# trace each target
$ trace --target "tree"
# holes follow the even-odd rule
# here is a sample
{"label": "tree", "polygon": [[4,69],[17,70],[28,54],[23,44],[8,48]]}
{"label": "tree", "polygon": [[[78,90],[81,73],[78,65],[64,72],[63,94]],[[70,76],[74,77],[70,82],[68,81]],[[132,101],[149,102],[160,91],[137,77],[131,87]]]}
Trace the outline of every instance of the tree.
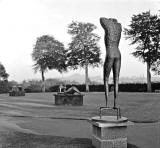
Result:
{"label": "tree", "polygon": [[68,27],[68,33],[72,35],[72,40],[70,44],[69,42],[69,47],[67,52],[67,56],[68,66],[73,69],[77,69],[79,67],[85,68],[85,77],[86,91],[89,91],[89,87],[88,68],[89,66],[98,67],[101,62],[100,53],[100,47],[98,46],[98,42],[100,39],[100,37],[96,34],[92,32],[96,29],[96,26],[93,24],[89,23],[75,22],[73,21]]}
{"label": "tree", "polygon": [[155,59],[156,57],[156,61],[152,64],[151,68],[153,72],[154,70],[154,72],[156,75],[160,75],[160,18],[158,18],[157,21],[158,22],[154,25],[156,26],[155,29],[155,34],[153,39],[154,41],[154,46],[153,47],[155,48],[156,52],[157,53]]}
{"label": "tree", "polygon": [[37,39],[36,43],[33,50],[32,57],[33,61],[35,61],[35,65],[34,63],[33,68],[35,71],[35,72],[39,71],[41,72],[42,80],[42,91],[45,92],[45,78],[44,73],[49,69],[55,69],[59,71],[60,72],[66,71],[66,51],[65,51],[63,43],[60,42],[53,37],[48,35],[44,35],[38,38]]}
{"label": "tree", "polygon": [[1,62],[0,65],[0,80],[2,81],[6,81],[8,79],[9,75],[6,71],[5,68]]}
{"label": "tree", "polygon": [[9,89],[9,85],[8,80],[9,74],[7,73],[5,68],[3,64],[1,62],[0,65],[0,93],[7,93]]}
{"label": "tree", "polygon": [[137,50],[131,54],[139,59],[143,62],[147,64],[147,88],[148,92],[151,92],[151,76],[150,72],[152,64],[157,60],[157,48],[158,50],[157,43],[157,22],[158,18],[157,15],[152,15],[151,16],[150,11],[148,11],[137,15],[133,15],[131,22],[130,26],[129,24],[130,29],[124,28],[124,33],[126,37],[126,39],[130,39],[131,41],[131,45],[136,44],[137,46],[135,49]]}

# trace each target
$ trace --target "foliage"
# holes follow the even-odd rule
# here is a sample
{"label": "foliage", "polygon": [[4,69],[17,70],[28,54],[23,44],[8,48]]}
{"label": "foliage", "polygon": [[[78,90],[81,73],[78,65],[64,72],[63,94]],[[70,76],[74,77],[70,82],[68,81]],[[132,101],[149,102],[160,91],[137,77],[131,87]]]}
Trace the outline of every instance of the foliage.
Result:
{"label": "foliage", "polygon": [[158,25],[159,23],[159,19],[157,15],[151,15],[149,10],[146,12],[141,14],[135,15],[133,15],[131,22],[132,23],[128,26],[130,27],[129,29],[125,28],[124,31],[124,33],[126,37],[126,39],[130,39],[131,41],[131,45],[135,44],[137,45],[136,50],[136,51],[132,53],[135,57],[140,59],[144,62],[150,62],[151,64],[158,59],[156,59],[158,53],[159,55],[157,44],[158,46],[159,41],[159,37],[160,29]]}
{"label": "foliage", "polygon": [[96,34],[92,32],[96,29],[96,26],[93,24],[89,23],[75,22],[73,21],[68,27],[68,33],[72,35],[72,40],[70,44],[69,42],[69,48],[67,53],[68,65],[69,66],[74,69],[77,69],[80,65],[80,67],[84,67],[86,64],[86,63],[90,66],[99,66],[97,65],[101,62],[100,55],[100,47],[98,46],[98,42],[100,39],[100,37]]}
{"label": "foliage", "polygon": [[9,75],[6,71],[4,66],[2,66],[4,65],[0,63],[0,80],[4,81],[8,79]]}
{"label": "foliage", "polygon": [[32,85],[28,86],[24,89],[26,93],[30,93],[35,92],[33,93],[41,92],[41,85],[31,84]]}
{"label": "foliage", "polygon": [[131,22],[130,26],[129,24],[129,29],[125,28],[124,31],[124,33],[126,37],[126,39],[130,39],[131,41],[131,45],[135,44],[137,45],[136,50],[136,51],[131,54],[136,57],[143,61],[141,62],[146,62],[147,66],[147,89],[149,93],[151,90],[151,77],[150,70],[152,65],[155,64],[156,64],[157,59],[160,55],[159,48],[159,39],[160,29],[159,24],[160,26],[160,20],[157,15],[152,15],[151,16],[150,11],[148,11],[137,15],[133,15]]}
{"label": "foliage", "polygon": [[38,38],[37,37],[36,46],[35,44],[34,49],[32,55],[33,61],[35,61],[34,67],[35,71],[44,69],[46,72],[47,68],[51,69],[55,69],[61,72],[65,70],[66,70],[65,59],[66,59],[65,54],[64,45],[53,37],[48,35],[44,35]]}
{"label": "foliage", "polygon": [[160,59],[159,59],[151,65],[153,66],[152,67],[151,66],[152,72],[153,70],[156,75],[160,75]]}
{"label": "foliage", "polygon": [[156,61],[152,64],[151,68],[153,72],[154,71],[155,74],[160,75],[160,17],[156,22],[156,26],[155,30],[156,34],[153,39],[155,44],[154,47],[156,51],[156,53],[157,53],[155,57],[156,59]]}
{"label": "foliage", "polygon": [[8,80],[9,74],[7,73],[5,68],[3,64],[1,62],[0,65],[0,93],[7,93],[9,90],[9,85]]}
{"label": "foliage", "polygon": [[0,81],[0,93],[8,93],[9,89],[8,81],[6,80],[2,81]]}
{"label": "foliage", "polygon": [[[23,80],[22,85],[26,92],[41,92],[41,87],[42,81],[41,80],[31,79],[33,80],[24,81]],[[57,85],[59,86],[62,82],[61,80],[57,79],[46,79],[45,84],[45,86],[46,92],[50,92],[50,87]]]}

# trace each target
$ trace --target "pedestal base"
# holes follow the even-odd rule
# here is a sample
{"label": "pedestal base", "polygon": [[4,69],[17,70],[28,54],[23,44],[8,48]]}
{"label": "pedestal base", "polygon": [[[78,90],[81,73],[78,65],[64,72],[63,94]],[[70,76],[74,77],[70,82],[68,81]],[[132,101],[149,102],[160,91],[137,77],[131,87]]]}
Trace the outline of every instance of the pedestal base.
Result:
{"label": "pedestal base", "polygon": [[97,148],[127,148],[127,126],[132,124],[129,122],[127,118],[123,117],[118,120],[116,116],[102,116],[102,118],[96,117],[91,118],[90,123],[91,121],[92,127],[92,144]]}
{"label": "pedestal base", "polygon": [[105,116],[99,117],[101,116],[95,116],[97,117],[92,117],[92,121],[103,123],[123,123],[128,121],[128,118],[124,117],[118,118],[117,120],[117,116]]}
{"label": "pedestal base", "polygon": [[94,136],[92,139],[92,145],[93,145],[97,148],[127,148],[127,138],[123,138],[110,140],[104,140],[98,139],[98,138]]}
{"label": "pedestal base", "polygon": [[61,94],[57,94],[53,95],[55,96],[55,105],[67,105],[78,106],[82,106],[83,104],[83,95],[77,94],[69,94],[59,93]]}
{"label": "pedestal base", "polygon": [[9,96],[25,96],[25,92],[24,91],[20,91],[14,92],[16,91],[10,91],[9,94]]}

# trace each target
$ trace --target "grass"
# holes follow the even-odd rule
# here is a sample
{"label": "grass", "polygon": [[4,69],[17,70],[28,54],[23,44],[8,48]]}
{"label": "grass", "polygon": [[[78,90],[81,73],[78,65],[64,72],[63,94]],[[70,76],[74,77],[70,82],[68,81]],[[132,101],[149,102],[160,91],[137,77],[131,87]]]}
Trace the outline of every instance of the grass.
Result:
{"label": "grass", "polygon": [[[14,133],[3,134],[3,137],[5,137],[5,140],[1,141],[1,145],[0,143],[1,148],[95,148],[92,144],[92,143],[91,139],[83,138],[73,138],[63,137],[43,135],[38,135],[23,133],[18,132],[14,132]],[[138,148],[137,146],[128,143],[128,144],[127,148]],[[1,135],[2,137],[2,134]]]}
{"label": "grass", "polygon": [[[84,97],[84,106],[54,106],[54,100],[53,93],[29,93],[22,97],[9,97],[8,94],[0,94],[0,115],[3,117],[9,117],[17,123],[17,117],[22,118],[28,118],[25,120],[31,120],[30,123],[34,124],[39,122],[36,120],[42,118],[46,121],[45,119],[62,119],[85,120],[91,117],[99,115],[99,107],[105,105],[105,100],[104,93],[86,93]],[[8,131],[0,132],[0,148],[52,148],[93,148],[91,143],[91,139],[85,138],[74,138],[57,136],[45,135],[40,135],[22,132],[14,130],[15,131]],[[122,115],[128,118],[132,121],[138,123],[147,123],[158,122],[160,119],[160,93],[119,93],[118,101],[118,105],[119,105],[122,111]],[[110,93],[108,102],[109,106],[113,106],[113,93]],[[134,145],[128,143],[128,148],[139,148]],[[104,115],[110,115],[114,113],[108,112],[104,112]],[[38,122],[32,123],[32,117]],[[30,126],[28,124],[28,129]]]}
{"label": "grass", "polygon": [[12,132],[14,133],[4,134],[2,135],[5,136],[5,140],[2,141],[1,144],[3,147],[10,148],[68,148],[66,147],[71,148],[92,148],[91,140],[86,138],[74,138],[62,137],[45,135],[37,135],[25,133],[17,132]]}
{"label": "grass", "polygon": [[[30,93],[23,97],[8,97],[8,95],[0,95],[0,113],[4,115],[4,114],[10,116],[38,117],[45,118],[43,117],[50,118],[61,118],[86,119],[93,116],[97,116],[99,113],[99,107],[101,106],[105,106],[105,100],[104,93],[89,93],[85,94],[84,99],[84,105],[82,106],[55,106],[54,104],[54,100],[53,93]],[[144,123],[151,122],[156,122],[160,120],[160,94],[158,93],[119,93],[119,96],[117,100],[122,112],[122,116],[124,116],[128,117],[131,121],[135,122]],[[109,101],[108,99],[109,106],[113,106],[113,93],[110,93],[109,96]],[[104,113],[104,115],[110,115],[111,113],[107,112],[109,113]]]}

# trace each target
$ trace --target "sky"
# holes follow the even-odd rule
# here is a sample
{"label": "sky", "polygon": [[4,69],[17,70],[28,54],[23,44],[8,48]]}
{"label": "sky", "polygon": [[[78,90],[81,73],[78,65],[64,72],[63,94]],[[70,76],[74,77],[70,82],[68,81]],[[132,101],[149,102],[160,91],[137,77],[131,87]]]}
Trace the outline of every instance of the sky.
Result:
{"label": "sky", "polygon": [[[149,10],[151,11],[151,14],[159,14],[160,3],[159,0],[0,0],[0,62],[5,66],[6,70],[9,75],[9,80],[14,80],[20,82],[24,80],[35,79],[41,79],[40,73],[34,73],[32,67],[34,63],[31,57],[31,54],[37,38],[43,35],[51,35],[61,42],[67,47],[71,36],[67,32],[67,27],[72,21],[89,22],[94,24],[98,27],[95,31],[101,38],[99,43],[101,50],[101,56],[104,61],[105,54],[104,32],[99,22],[99,17],[115,18],[121,23],[123,28],[127,28],[130,23],[132,16]],[[134,50],[134,46],[129,45],[130,42],[124,39],[123,31],[119,47],[121,52],[122,58],[122,62],[120,76],[121,77],[143,76],[146,77],[146,65],[131,55]],[[45,75],[46,78],[59,78],[68,76],[77,73],[83,74],[85,70],[81,69],[73,71],[69,70],[67,73],[59,74],[56,70],[52,70],[48,71]],[[98,68],[89,68],[89,76],[102,76],[103,72],[103,66]]]}

